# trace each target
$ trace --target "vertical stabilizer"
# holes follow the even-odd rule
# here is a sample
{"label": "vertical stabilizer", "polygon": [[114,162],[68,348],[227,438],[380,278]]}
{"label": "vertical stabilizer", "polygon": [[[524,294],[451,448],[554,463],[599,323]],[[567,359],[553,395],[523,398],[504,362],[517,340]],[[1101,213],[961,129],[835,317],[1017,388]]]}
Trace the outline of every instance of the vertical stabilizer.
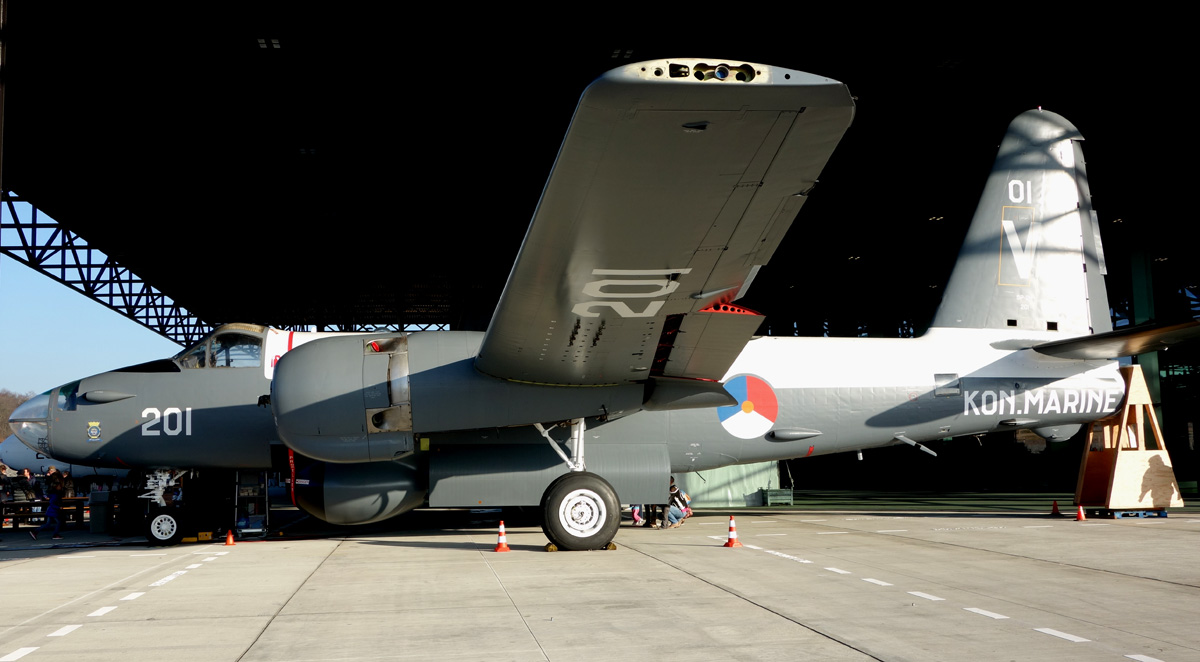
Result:
{"label": "vertical stabilizer", "polygon": [[1059,332],[1067,337],[1112,330],[1104,281],[1103,252],[1090,196],[1078,130],[1064,118],[1052,112],[1033,110],[1020,114],[1008,128],[932,327],[1005,328]]}

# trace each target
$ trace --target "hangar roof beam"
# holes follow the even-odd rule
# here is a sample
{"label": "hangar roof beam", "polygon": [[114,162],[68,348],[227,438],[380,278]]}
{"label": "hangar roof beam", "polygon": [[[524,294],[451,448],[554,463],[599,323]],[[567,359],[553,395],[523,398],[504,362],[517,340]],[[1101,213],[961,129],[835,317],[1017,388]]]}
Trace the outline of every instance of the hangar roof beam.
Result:
{"label": "hangar roof beam", "polygon": [[32,205],[9,191],[0,194],[0,252],[175,342],[187,347],[209,333],[215,327],[200,319],[143,279],[102,252],[88,245],[87,241],[76,233],[62,226]]}

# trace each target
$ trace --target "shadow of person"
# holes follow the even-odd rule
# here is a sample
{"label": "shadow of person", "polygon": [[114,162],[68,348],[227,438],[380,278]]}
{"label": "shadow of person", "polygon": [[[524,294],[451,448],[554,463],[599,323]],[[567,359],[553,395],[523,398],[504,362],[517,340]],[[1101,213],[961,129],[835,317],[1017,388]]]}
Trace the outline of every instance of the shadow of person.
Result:
{"label": "shadow of person", "polygon": [[1159,454],[1151,457],[1146,471],[1143,476],[1139,501],[1143,501],[1149,492],[1152,504],[1156,506],[1165,506],[1171,503],[1177,492],[1171,468],[1167,465]]}

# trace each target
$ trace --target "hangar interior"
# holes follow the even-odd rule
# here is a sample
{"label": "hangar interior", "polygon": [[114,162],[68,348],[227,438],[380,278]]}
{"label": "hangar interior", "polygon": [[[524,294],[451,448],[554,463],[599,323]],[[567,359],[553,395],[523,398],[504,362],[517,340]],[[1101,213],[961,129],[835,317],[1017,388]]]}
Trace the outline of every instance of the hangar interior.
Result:
{"label": "hangar interior", "polygon": [[[265,3],[197,15],[194,7],[73,6],[68,12],[43,3],[3,3],[0,252],[185,346],[224,322],[249,322],[293,330],[486,329],[580,93],[595,76],[624,62],[693,54],[726,55],[825,75],[846,82],[857,97],[857,117],[790,233],[740,304],[767,314],[763,335],[910,337],[928,327],[1007,121],[1026,108],[1044,106],[1069,118],[1083,131],[1094,203],[1101,220],[1114,325],[1196,318],[1200,313],[1200,275],[1192,255],[1200,228],[1179,221],[1177,191],[1187,190],[1165,131],[1175,117],[1168,106],[1131,108],[1114,88],[1165,89],[1176,75],[1170,44],[1153,54],[1115,46],[1089,52],[1082,61],[1051,50],[1015,61],[1011,53],[1036,44],[1017,41],[1003,51],[974,43],[892,36],[870,51],[892,54],[883,62],[841,36],[730,41],[497,33],[480,21],[461,27],[436,10]],[[927,489],[1071,489],[1083,440],[1038,446],[1007,437],[936,445],[937,461],[906,447],[790,463],[783,475],[803,487]],[[1192,431],[1200,394],[1200,349],[1193,344],[1134,359],[1151,375],[1177,477],[1194,487],[1199,468]],[[412,47],[422,25],[438,26],[436,46]],[[1137,72],[1137,80],[1114,82],[1113,71]]]}

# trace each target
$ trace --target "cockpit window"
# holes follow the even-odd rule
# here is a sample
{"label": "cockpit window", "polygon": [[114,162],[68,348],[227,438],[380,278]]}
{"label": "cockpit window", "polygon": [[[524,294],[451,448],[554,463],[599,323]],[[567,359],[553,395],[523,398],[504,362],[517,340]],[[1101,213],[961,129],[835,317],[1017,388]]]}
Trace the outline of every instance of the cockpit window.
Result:
{"label": "cockpit window", "polygon": [[212,366],[217,367],[261,367],[261,351],[262,339],[258,337],[236,333],[225,333],[215,337],[212,342]]}
{"label": "cockpit window", "polygon": [[77,394],[80,383],[79,380],[71,383],[61,386],[58,391],[56,399],[56,406],[59,411],[75,411]]}
{"label": "cockpit window", "polygon": [[179,356],[178,361],[179,365],[186,369],[207,367],[208,363],[207,356],[207,352],[208,342],[204,341],[185,353]]}
{"label": "cockpit window", "polygon": [[189,349],[173,358],[174,363],[184,369],[216,367],[262,367],[262,337],[253,333],[264,328],[245,324],[231,324],[220,327]]}

